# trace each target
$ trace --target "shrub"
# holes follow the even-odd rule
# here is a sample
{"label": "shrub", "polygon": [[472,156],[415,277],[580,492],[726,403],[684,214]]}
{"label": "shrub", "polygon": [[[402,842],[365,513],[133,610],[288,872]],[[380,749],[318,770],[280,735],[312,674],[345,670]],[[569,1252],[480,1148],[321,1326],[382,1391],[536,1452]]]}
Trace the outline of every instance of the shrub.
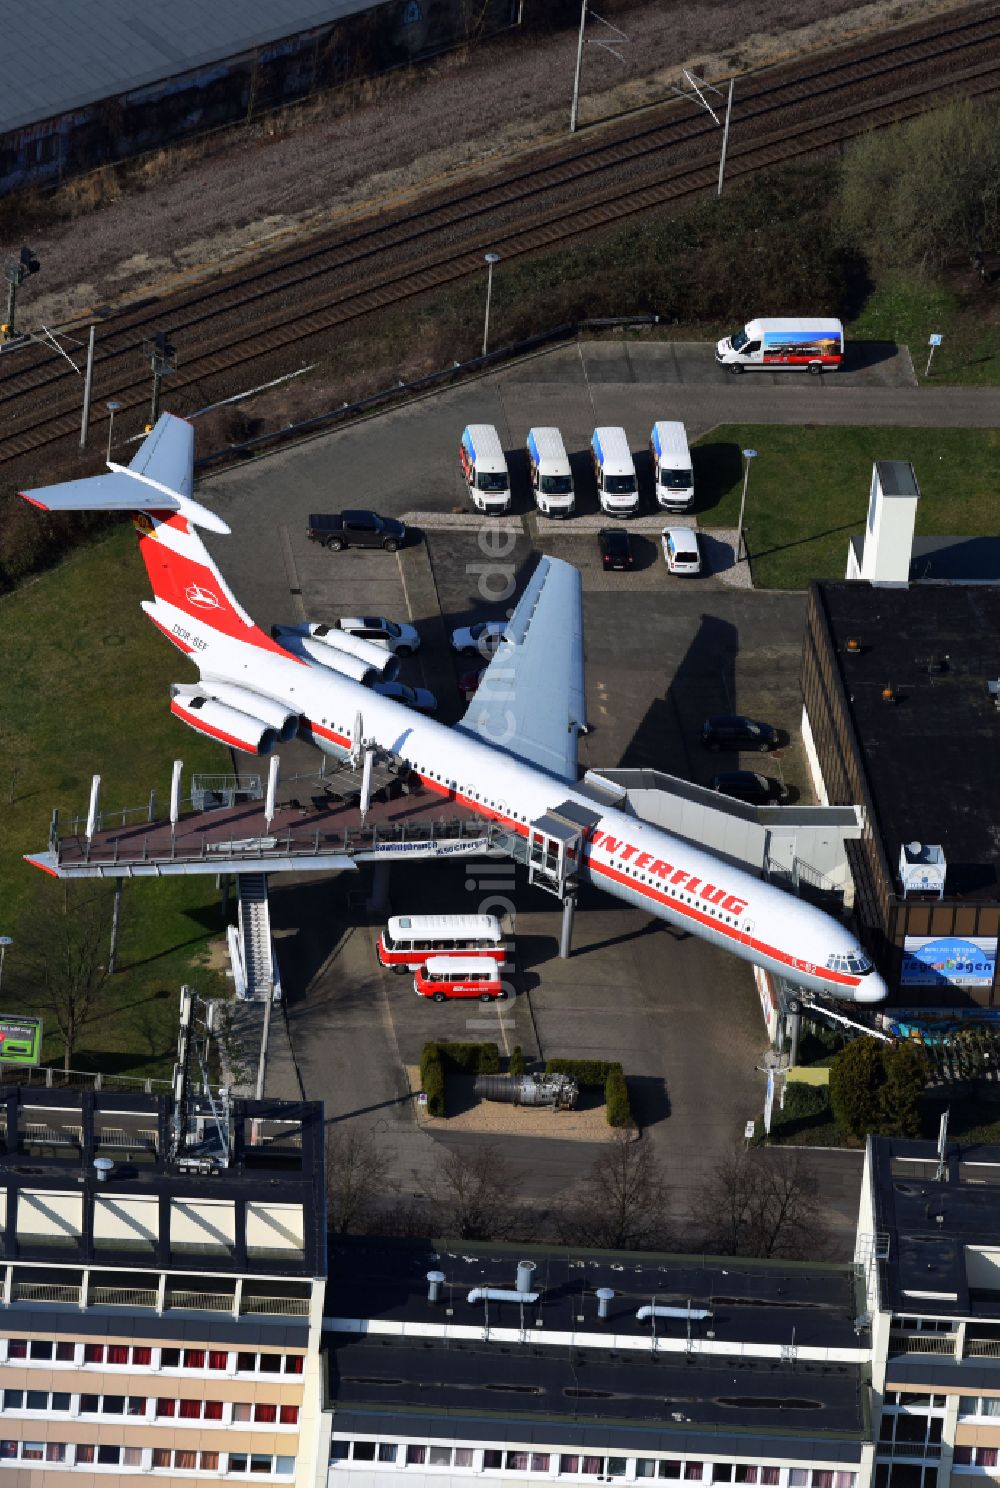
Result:
{"label": "shrub", "polygon": [[622,1128],[634,1125],[626,1080],[620,1067],[610,1070],[605,1083],[605,1100],[607,1121],[610,1126]]}
{"label": "shrub", "polygon": [[427,1110],[429,1115],[443,1117],[445,1113],[445,1072],[438,1045],[429,1041],[421,1051],[420,1066],[421,1089],[427,1097]]}
{"label": "shrub", "polygon": [[922,1053],[914,1044],[889,1045],[865,1036],[850,1043],[835,1057],[830,1067],[830,1102],[835,1117],[843,1130],[860,1141],[870,1132],[898,1136],[920,1136],[921,1124],[919,1103],[926,1083],[926,1064]]}
{"label": "shrub", "polygon": [[611,1071],[616,1070],[621,1074],[622,1068],[619,1063],[599,1060],[569,1059],[554,1058],[547,1061],[546,1072],[566,1074],[575,1078],[581,1086],[598,1087],[604,1086]]}
{"label": "shrub", "polygon": [[509,1061],[508,1068],[508,1073],[511,1078],[519,1078],[523,1076],[525,1072],[525,1061],[523,1052],[520,1045],[516,1045],[512,1051]]}
{"label": "shrub", "polygon": [[500,1068],[499,1050],[497,1043],[461,1042],[443,1042],[436,1045],[445,1071],[469,1074],[483,1074],[498,1073]]}

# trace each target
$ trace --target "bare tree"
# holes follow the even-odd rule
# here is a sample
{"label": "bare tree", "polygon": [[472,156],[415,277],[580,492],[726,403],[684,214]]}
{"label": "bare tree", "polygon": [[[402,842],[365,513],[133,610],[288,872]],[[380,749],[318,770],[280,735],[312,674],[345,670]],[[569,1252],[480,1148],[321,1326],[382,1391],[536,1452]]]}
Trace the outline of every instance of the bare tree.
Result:
{"label": "bare tree", "polygon": [[560,1238],[565,1242],[612,1249],[656,1248],[666,1243],[666,1212],[667,1190],[648,1140],[637,1140],[630,1129],[615,1130],[610,1143],[594,1162],[587,1177],[570,1195],[568,1203],[559,1220]]}
{"label": "bare tree", "polygon": [[45,1020],[54,1022],[64,1045],[64,1070],[69,1070],[84,1030],[104,1014],[103,996],[108,980],[107,960],[111,926],[111,894],[106,886],[64,884],[64,895],[52,894],[50,885],[42,885],[19,919],[17,969],[11,980],[26,1011],[40,1012]]}
{"label": "bare tree", "polygon": [[488,1239],[527,1238],[531,1225],[526,1223],[528,1216],[515,1205],[515,1183],[513,1170],[496,1145],[473,1147],[469,1152],[453,1148],[444,1159],[433,1187],[432,1198],[441,1232],[462,1239]]}
{"label": "bare tree", "polygon": [[387,1176],[390,1164],[387,1154],[380,1147],[378,1133],[374,1128],[335,1127],[328,1133],[326,1147],[326,1181],[329,1226],[332,1231],[343,1235],[369,1231],[387,1191]]}
{"label": "bare tree", "polygon": [[760,1257],[804,1258],[817,1256],[826,1248],[827,1238],[817,1197],[817,1185],[800,1152],[770,1148],[745,1149],[741,1146],[716,1167],[702,1189],[697,1208],[704,1227],[703,1246],[720,1254]]}

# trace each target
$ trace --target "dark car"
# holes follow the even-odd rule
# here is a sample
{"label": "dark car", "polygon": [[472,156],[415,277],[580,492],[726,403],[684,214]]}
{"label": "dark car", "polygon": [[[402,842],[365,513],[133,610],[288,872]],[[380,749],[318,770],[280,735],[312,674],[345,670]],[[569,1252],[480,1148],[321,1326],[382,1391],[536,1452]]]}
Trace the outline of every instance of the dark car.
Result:
{"label": "dark car", "polygon": [[767,752],[778,746],[779,738],[777,731],[771,726],[740,715],[726,715],[706,719],[702,727],[701,740],[704,747],[712,751],[729,750],[752,750]]}
{"label": "dark car", "polygon": [[372,511],[351,510],[336,514],[314,514],[309,517],[307,534],[310,540],[317,541],[329,549],[336,551],[346,548],[380,548],[392,553],[403,545],[407,534],[405,525],[398,520],[380,516]]}
{"label": "dark car", "polygon": [[597,534],[603,569],[628,570],[633,567],[633,557],[629,533],[624,528],[601,528]]}
{"label": "dark car", "polygon": [[789,789],[778,779],[751,771],[732,771],[716,774],[709,784],[712,790],[738,800],[757,805],[781,804],[788,800]]}

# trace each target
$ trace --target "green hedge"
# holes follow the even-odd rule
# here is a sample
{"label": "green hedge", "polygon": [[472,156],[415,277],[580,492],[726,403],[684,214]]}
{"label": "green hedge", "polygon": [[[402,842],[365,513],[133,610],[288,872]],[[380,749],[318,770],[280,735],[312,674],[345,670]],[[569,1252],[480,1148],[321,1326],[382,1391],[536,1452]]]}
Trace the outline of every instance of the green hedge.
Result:
{"label": "green hedge", "polygon": [[628,1127],[634,1124],[626,1080],[620,1068],[609,1072],[605,1085],[605,1098],[607,1122],[614,1127]]}
{"label": "green hedge", "polygon": [[612,1061],[562,1059],[554,1058],[547,1061],[546,1072],[566,1074],[575,1078],[581,1087],[603,1088],[607,1120],[610,1125],[617,1127],[626,1127],[634,1125],[627,1084],[621,1064]]}
{"label": "green hedge", "polygon": [[457,1072],[469,1074],[487,1074],[498,1073],[500,1069],[499,1049],[497,1043],[461,1042],[441,1042],[436,1045],[446,1072]]}
{"label": "green hedge", "polygon": [[612,1071],[622,1072],[621,1063],[598,1060],[570,1059],[552,1058],[547,1063],[545,1072],[566,1074],[575,1078],[581,1086],[603,1087]]}
{"label": "green hedge", "polygon": [[427,1096],[426,1108],[429,1115],[443,1117],[445,1113],[445,1072],[438,1045],[430,1041],[423,1048],[420,1060],[421,1091]]}
{"label": "green hedge", "polygon": [[519,1078],[523,1076],[525,1072],[525,1060],[523,1051],[520,1045],[515,1045],[510,1056],[508,1066],[508,1075],[512,1078]]}

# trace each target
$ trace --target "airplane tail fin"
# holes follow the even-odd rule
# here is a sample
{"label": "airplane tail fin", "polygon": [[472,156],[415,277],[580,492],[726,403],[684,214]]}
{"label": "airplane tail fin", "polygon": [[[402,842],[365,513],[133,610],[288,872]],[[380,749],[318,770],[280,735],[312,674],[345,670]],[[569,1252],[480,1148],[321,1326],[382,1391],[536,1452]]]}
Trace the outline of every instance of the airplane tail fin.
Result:
{"label": "airplane tail fin", "polygon": [[108,461],[109,473],[22,492],[24,499],[45,511],[69,511],[92,510],[154,512],[180,515],[191,525],[224,535],[230,531],[227,524],[193,498],[194,429],[190,423],[173,415],[163,414],[127,467]]}
{"label": "airplane tail fin", "polygon": [[126,468],[109,462],[109,473],[20,493],[31,503],[47,511],[102,510],[131,513],[155,600],[142,605],[149,618],[181,651],[203,654],[206,644],[219,637],[238,640],[268,651],[281,652],[282,648],[260,630],[235,598],[201,540],[197,528],[228,535],[228,525],[193,498],[194,427],[187,421],[164,413]]}

